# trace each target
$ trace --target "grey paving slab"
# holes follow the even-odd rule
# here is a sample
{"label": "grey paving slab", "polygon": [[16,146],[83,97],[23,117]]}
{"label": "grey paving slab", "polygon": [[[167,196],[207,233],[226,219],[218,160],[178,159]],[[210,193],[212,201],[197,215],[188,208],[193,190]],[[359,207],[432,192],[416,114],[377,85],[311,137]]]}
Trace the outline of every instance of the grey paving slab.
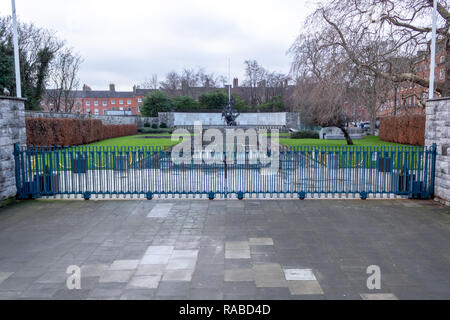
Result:
{"label": "grey paving slab", "polygon": [[251,269],[232,269],[228,270],[225,270],[224,277],[224,281],[229,282],[235,282],[242,281],[246,282],[255,280],[255,275],[253,270]]}
{"label": "grey paving slab", "polygon": [[170,270],[189,269],[195,269],[196,261],[197,263],[197,259],[195,256],[194,258],[190,257],[178,258],[174,258],[172,257],[169,261],[166,267],[166,270]]}
{"label": "grey paving slab", "polygon": [[152,254],[148,254],[143,257],[140,263],[144,265],[147,264],[159,265],[164,264],[164,265],[168,263],[170,259],[171,256],[169,255],[162,255]]}
{"label": "grey paving slab", "polygon": [[140,262],[140,260],[116,260],[110,265],[109,270],[135,270],[138,266]]}
{"label": "grey paving slab", "polygon": [[231,249],[226,249],[225,252],[225,259],[249,259],[251,258],[250,254],[250,250]]}
{"label": "grey paving slab", "polygon": [[159,275],[149,275],[145,276],[134,276],[129,282],[126,288],[129,289],[141,289],[145,288],[148,289],[154,289],[158,287],[159,283],[161,280],[161,276]]}
{"label": "grey paving slab", "polygon": [[108,269],[108,265],[106,264],[88,264],[90,265],[85,265],[81,266],[81,276],[84,277],[99,277]]}
{"label": "grey paving slab", "polygon": [[285,278],[286,280],[299,281],[311,280],[312,281],[317,280],[312,270],[310,269],[284,269]]}
{"label": "grey paving slab", "polygon": [[249,244],[253,246],[273,246],[274,244],[273,239],[271,238],[249,238]]}
{"label": "grey paving slab", "polygon": [[[431,201],[393,200],[317,200],[309,201],[287,200],[252,200],[241,201],[169,200],[145,201],[56,201],[52,200],[26,202],[0,209],[0,299],[251,299],[438,299],[448,299],[450,295],[450,280],[447,273],[450,268],[450,210]],[[81,290],[68,290],[65,286],[68,275],[66,271],[68,265],[79,265],[81,269]],[[374,291],[366,287],[368,265],[380,266],[382,290]]]}
{"label": "grey paving slab", "polygon": [[143,264],[139,265],[136,271],[135,275],[139,276],[150,275],[148,276],[152,275],[161,276],[166,268],[166,265],[150,264]]}
{"label": "grey paving slab", "polygon": [[166,270],[163,275],[162,281],[177,281],[190,282],[192,278],[193,272],[194,274],[194,269],[177,269],[173,270]]}
{"label": "grey paving slab", "polygon": [[375,293],[371,294],[361,294],[362,299],[365,300],[398,300],[398,299],[394,294],[388,293]]}
{"label": "grey paving slab", "polygon": [[12,272],[0,272],[0,284],[8,278],[14,273]]}
{"label": "grey paving slab", "polygon": [[292,295],[319,295],[324,294],[324,293],[318,281],[314,281],[308,280],[306,281],[288,281],[288,287]]}
{"label": "grey paving slab", "polygon": [[109,282],[127,283],[130,279],[134,272],[135,271],[123,270],[106,270],[102,275],[99,280],[100,283],[111,283]]}

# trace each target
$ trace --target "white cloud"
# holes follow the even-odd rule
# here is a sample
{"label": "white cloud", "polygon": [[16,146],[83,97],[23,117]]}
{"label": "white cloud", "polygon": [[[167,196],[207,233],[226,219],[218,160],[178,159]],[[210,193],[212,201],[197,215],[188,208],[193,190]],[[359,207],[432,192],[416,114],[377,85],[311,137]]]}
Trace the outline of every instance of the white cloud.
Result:
{"label": "white cloud", "polygon": [[[97,89],[106,89],[109,82],[114,82],[119,90],[130,90],[133,84],[138,84],[145,78],[156,72],[161,80],[170,69],[179,71],[184,67],[204,67],[206,71],[226,75],[228,56],[232,62],[232,76],[243,77],[243,62],[247,59],[255,59],[268,69],[285,72],[289,72],[290,60],[286,53],[299,31],[305,18],[311,7],[309,0],[231,0],[227,1],[187,0],[130,0],[126,1],[108,0],[16,0],[17,13],[21,21],[34,23],[40,26],[57,31],[58,36],[83,56],[84,60],[80,74],[81,82],[86,83]],[[0,15],[10,14],[10,1],[1,1],[0,6]]]}

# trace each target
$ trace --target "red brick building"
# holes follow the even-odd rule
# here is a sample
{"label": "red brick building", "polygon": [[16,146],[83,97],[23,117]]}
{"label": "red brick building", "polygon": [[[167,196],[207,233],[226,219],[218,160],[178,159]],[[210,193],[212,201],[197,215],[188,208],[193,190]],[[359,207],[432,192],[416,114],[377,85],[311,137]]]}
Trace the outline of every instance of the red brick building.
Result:
{"label": "red brick building", "polygon": [[[378,113],[379,116],[386,116],[408,114],[425,114],[425,102],[428,98],[428,88],[426,88],[411,82],[399,83],[390,95],[391,98],[384,104],[380,106]],[[438,52],[436,56],[435,79],[435,83],[440,83],[445,82],[446,72],[446,50],[442,46],[438,46]],[[418,55],[415,70],[416,75],[428,80],[430,75],[430,58],[423,52],[419,52]],[[436,96],[440,96],[438,92]]]}
{"label": "red brick building", "polygon": [[[84,85],[82,90],[77,90],[72,93],[74,102],[72,110],[73,113],[101,115],[111,115],[115,114],[130,115],[138,115],[140,112],[139,108],[142,104],[143,96],[136,96],[136,88],[132,91],[115,91],[115,84],[110,84],[109,90],[91,90],[91,88],[86,85]],[[51,89],[49,89],[41,105],[43,111],[54,112],[56,111],[51,95]]]}

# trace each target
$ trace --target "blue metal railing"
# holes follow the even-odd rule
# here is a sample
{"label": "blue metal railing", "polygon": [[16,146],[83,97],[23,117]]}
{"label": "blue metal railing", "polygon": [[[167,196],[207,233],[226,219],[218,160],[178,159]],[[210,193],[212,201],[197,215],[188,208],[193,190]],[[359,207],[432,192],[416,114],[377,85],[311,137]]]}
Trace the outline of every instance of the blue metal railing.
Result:
{"label": "blue metal railing", "polygon": [[130,195],[144,196],[151,200],[154,196],[185,195],[229,198],[235,195],[239,198],[256,196],[271,197],[289,196],[303,198],[310,196],[333,196],[344,197],[359,195],[363,200],[369,196],[399,195],[414,198],[428,198],[433,197],[436,147],[397,147],[373,146],[369,147],[343,146],[295,146],[277,153],[273,152],[213,153],[191,153],[188,158],[196,160],[188,163],[178,163],[172,159],[172,153],[159,147],[109,147],[93,146],[71,147],[20,147],[16,145],[14,150],[18,196],[23,199],[65,195],[83,196],[86,200],[94,196]]}

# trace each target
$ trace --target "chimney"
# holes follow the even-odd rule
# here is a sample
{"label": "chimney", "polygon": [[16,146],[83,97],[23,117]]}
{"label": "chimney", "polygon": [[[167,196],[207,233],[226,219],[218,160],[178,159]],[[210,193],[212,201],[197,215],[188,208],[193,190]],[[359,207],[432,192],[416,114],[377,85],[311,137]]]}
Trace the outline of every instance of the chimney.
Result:
{"label": "chimney", "polygon": [[208,88],[209,88],[210,84],[210,81],[208,77],[205,82],[205,87]]}
{"label": "chimney", "polygon": [[233,81],[233,88],[238,88],[239,84],[238,82],[238,78],[234,78]]}
{"label": "chimney", "polygon": [[186,80],[182,80],[182,90],[185,90],[183,91],[187,90],[188,86],[188,82]]}
{"label": "chimney", "polygon": [[134,85],[133,88],[133,93],[136,94],[136,85]]}
{"label": "chimney", "polygon": [[115,84],[110,84],[109,87],[109,91],[114,92],[115,92]]}
{"label": "chimney", "polygon": [[82,90],[85,91],[91,91],[91,89],[88,85],[84,84],[83,85]]}

